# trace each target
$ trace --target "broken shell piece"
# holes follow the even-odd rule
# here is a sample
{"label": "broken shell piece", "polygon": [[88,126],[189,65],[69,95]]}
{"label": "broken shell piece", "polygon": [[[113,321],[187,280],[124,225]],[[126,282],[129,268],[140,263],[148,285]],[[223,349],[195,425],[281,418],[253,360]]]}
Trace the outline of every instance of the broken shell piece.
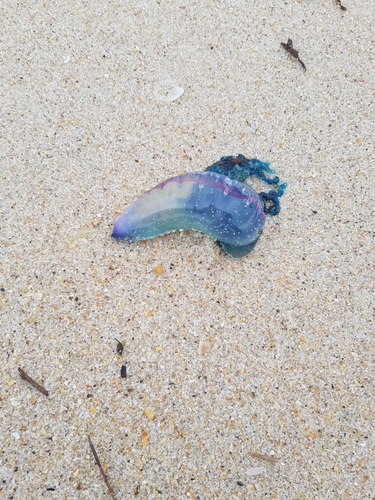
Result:
{"label": "broken shell piece", "polygon": [[210,345],[210,341],[200,341],[199,344],[199,354],[201,355],[206,354],[209,350],[210,352],[211,347]]}
{"label": "broken shell piece", "polygon": [[184,89],[169,82],[161,82],[157,89],[155,89],[154,94],[156,98],[164,102],[168,103],[173,101],[181,97],[184,92]]}
{"label": "broken shell piece", "polygon": [[153,411],[147,408],[144,413],[145,413],[146,417],[150,419],[151,420],[155,420],[155,414],[152,412]]}
{"label": "broken shell piece", "polygon": [[256,468],[252,468],[246,471],[247,475],[252,476],[258,475],[263,473],[264,472],[264,468],[262,467],[254,467]]}
{"label": "broken shell piece", "polygon": [[142,442],[142,448],[144,449],[147,445],[148,439],[148,435],[147,431],[144,431],[143,429],[142,434],[143,435]]}
{"label": "broken shell piece", "polygon": [[180,87],[176,86],[175,85],[168,95],[164,99],[165,102],[171,102],[181,97],[184,92],[184,89]]}

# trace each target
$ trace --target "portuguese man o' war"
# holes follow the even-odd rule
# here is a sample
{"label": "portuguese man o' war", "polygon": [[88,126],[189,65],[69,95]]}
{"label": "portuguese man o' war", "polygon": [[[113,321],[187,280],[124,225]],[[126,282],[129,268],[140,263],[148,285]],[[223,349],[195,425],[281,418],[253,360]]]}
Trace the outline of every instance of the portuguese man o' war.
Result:
{"label": "portuguese man o' war", "polygon": [[277,215],[280,210],[279,199],[287,185],[283,184],[268,193],[258,193],[250,186],[244,182],[249,176],[256,175],[269,184],[279,184],[279,177],[269,178],[265,173],[276,173],[269,168],[270,164],[256,159],[248,159],[241,154],[236,157],[230,156],[223,157],[204,171],[183,174],[168,179],[144,194],[129,206],[115,222],[112,236],[117,239],[131,241],[148,239],[177,230],[188,229],[197,230],[210,236],[232,257],[238,258],[247,255],[254,247],[263,229],[267,215]]}

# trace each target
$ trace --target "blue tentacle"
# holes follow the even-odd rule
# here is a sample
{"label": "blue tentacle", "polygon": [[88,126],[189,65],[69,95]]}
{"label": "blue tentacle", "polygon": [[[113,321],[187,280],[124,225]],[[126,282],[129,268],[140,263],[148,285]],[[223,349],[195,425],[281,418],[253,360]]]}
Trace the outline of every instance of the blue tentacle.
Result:
{"label": "blue tentacle", "polygon": [[[279,199],[283,194],[288,184],[284,183],[284,184],[280,185],[277,191],[272,189],[269,193],[262,192],[258,195],[262,198],[264,205],[264,210],[263,208],[265,214],[273,216],[277,215],[280,211],[280,204]],[[268,207],[268,202],[273,203]]]}
{"label": "blue tentacle", "polygon": [[[257,159],[249,159],[240,153],[237,157],[233,156],[224,156],[217,162],[206,168],[206,170],[218,173],[243,183],[249,176],[256,176],[269,184],[278,184],[280,180],[278,176],[271,178],[266,176],[266,173],[276,173],[276,170],[270,168],[270,162],[263,162]],[[259,193],[264,203],[264,212],[269,215],[277,215],[280,211],[280,204],[279,199],[283,194],[288,184],[284,183],[278,187],[277,191],[272,190],[268,193]],[[268,202],[273,203],[268,207]]]}

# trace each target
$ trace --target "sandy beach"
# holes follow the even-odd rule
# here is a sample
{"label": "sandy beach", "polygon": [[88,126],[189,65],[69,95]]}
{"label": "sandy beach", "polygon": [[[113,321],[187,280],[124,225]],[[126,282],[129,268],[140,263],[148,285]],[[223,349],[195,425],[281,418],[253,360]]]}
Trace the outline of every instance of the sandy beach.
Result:
{"label": "sandy beach", "polygon": [[[279,499],[375,499],[375,386],[374,267],[375,7],[372,1],[342,0],[344,10],[333,0],[283,2],[232,0],[212,2],[156,1],[94,2],[4,2],[0,7],[0,188],[1,204],[0,289],[1,337],[0,402],[0,499],[133,499],[194,500]],[[110,237],[115,219],[138,197],[169,177],[187,172],[200,172],[223,156],[240,154],[270,162],[287,188],[281,199],[281,214],[268,218],[256,248],[245,258],[231,259],[207,235],[186,229],[142,242],[119,242]],[[107,487],[88,443],[89,434],[111,489]],[[48,397],[20,376],[19,367],[48,392]],[[251,177],[247,182],[259,192],[272,188]],[[291,39],[300,61],[281,46]],[[199,354],[200,341],[210,341],[208,353]],[[174,101],[174,87],[184,90]],[[124,348],[121,355],[115,350],[119,340]]]}

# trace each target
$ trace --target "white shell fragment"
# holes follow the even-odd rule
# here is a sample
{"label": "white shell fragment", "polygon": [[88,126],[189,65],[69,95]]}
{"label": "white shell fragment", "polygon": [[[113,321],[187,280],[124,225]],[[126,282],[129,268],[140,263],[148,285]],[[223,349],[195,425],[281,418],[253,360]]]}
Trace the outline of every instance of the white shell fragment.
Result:
{"label": "white shell fragment", "polygon": [[199,354],[201,355],[205,354],[211,349],[210,342],[208,341],[200,341],[199,344]]}
{"label": "white shell fragment", "polygon": [[178,99],[184,93],[184,89],[169,82],[160,82],[160,83],[157,89],[155,89],[154,94],[156,98],[166,103],[168,103]]}
{"label": "white shell fragment", "polygon": [[258,475],[263,473],[264,472],[264,468],[262,467],[254,467],[256,468],[251,468],[246,471],[247,475],[252,476]]}
{"label": "white shell fragment", "polygon": [[165,102],[171,102],[179,98],[184,93],[184,89],[182,87],[174,86],[173,88],[168,95],[164,99]]}

